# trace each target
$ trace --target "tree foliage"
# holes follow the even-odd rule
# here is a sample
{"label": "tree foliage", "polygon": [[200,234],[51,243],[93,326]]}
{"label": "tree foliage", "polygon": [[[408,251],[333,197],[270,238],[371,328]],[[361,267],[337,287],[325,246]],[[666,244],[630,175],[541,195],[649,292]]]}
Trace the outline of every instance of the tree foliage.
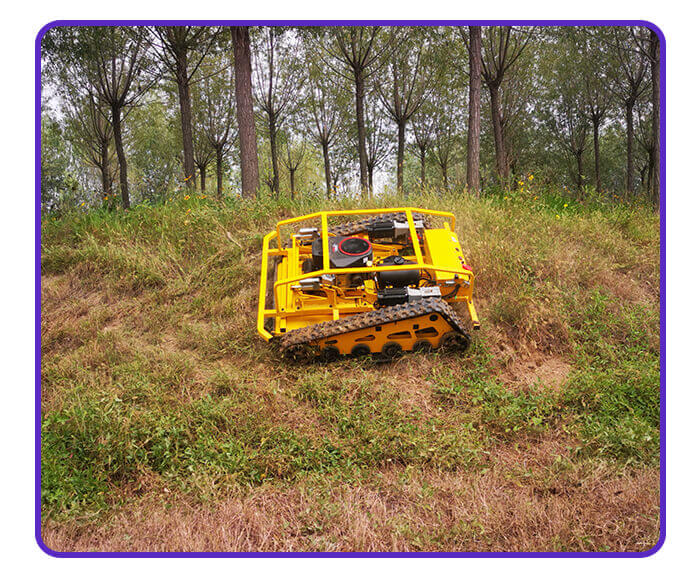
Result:
{"label": "tree foliage", "polygon": [[208,191],[208,174],[216,175],[217,198],[232,194],[321,194],[330,199],[350,195],[380,195],[384,189],[415,193],[431,188],[464,191],[476,195],[517,188],[526,176],[535,174],[540,186],[573,191],[582,199],[591,194],[658,203],[660,182],[660,43],[653,31],[640,27],[524,27],[520,26],[454,27],[292,27],[166,27],[54,27],[42,39],[42,206],[46,211],[84,204],[128,207],[133,202],[155,202],[166,199],[196,180],[203,195]]}

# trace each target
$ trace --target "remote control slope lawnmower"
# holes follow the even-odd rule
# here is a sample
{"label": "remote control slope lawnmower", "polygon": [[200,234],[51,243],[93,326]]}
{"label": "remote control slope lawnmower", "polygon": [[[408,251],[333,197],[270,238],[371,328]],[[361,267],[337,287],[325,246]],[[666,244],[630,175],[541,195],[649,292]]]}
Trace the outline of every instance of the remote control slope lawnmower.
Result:
{"label": "remote control slope lawnmower", "polygon": [[[348,355],[357,357],[372,354],[393,359],[406,351],[426,351],[439,348],[466,350],[471,343],[470,332],[480,327],[473,301],[474,275],[466,261],[455,231],[455,216],[447,212],[407,208],[387,209],[325,211],[280,221],[275,230],[264,237],[257,328],[263,339],[277,341],[286,357],[293,360],[333,359]],[[469,319],[467,324],[453,307],[464,303]]]}

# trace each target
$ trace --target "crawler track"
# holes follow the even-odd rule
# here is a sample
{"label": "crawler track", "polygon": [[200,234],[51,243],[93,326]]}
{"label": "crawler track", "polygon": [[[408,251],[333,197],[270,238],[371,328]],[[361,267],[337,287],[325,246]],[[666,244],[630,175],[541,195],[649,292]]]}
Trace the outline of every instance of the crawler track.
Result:
{"label": "crawler track", "polygon": [[[334,226],[328,228],[329,236],[350,236],[367,231],[370,226],[375,223],[393,220],[401,222],[406,222],[407,218],[405,213],[389,213],[376,217],[372,217],[356,221],[349,222]],[[425,215],[418,213],[413,214],[414,220],[422,220],[425,228],[432,228],[429,218]]]}
{"label": "crawler track", "polygon": [[470,333],[455,310],[442,299],[430,298],[413,303],[409,303],[386,307],[373,311],[358,314],[334,321],[327,321],[285,333],[279,340],[279,344],[282,350],[289,358],[304,358],[313,357],[321,352],[319,343],[323,340],[348,333],[390,324],[395,322],[422,317],[433,314],[439,315],[453,328],[453,334],[461,343],[463,348],[468,347],[470,340]]}

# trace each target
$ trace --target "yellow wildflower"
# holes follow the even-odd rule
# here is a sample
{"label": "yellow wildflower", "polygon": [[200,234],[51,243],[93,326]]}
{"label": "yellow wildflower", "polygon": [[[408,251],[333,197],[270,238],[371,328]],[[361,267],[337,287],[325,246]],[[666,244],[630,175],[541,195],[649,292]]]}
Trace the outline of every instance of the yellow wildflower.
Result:
{"label": "yellow wildflower", "polygon": [[560,219],[560,215],[558,213],[556,216],[556,219]]}
{"label": "yellow wildflower", "polygon": [[520,180],[519,182],[518,180],[518,183],[520,186],[524,186],[524,182]]}
{"label": "yellow wildflower", "polygon": [[565,203],[564,206],[564,208],[567,208],[568,207],[568,203]]}
{"label": "yellow wildflower", "polygon": [[105,195],[104,199],[105,201],[108,200],[109,196],[108,198],[108,195]]}
{"label": "yellow wildflower", "polygon": [[184,200],[188,200],[190,199],[190,195],[185,195],[184,198]]}
{"label": "yellow wildflower", "polygon": [[80,205],[80,207],[83,207],[85,204],[85,202],[82,202]]}
{"label": "yellow wildflower", "polygon": [[534,175],[533,174],[529,174],[531,175],[528,175],[528,180],[531,181],[534,179]]}

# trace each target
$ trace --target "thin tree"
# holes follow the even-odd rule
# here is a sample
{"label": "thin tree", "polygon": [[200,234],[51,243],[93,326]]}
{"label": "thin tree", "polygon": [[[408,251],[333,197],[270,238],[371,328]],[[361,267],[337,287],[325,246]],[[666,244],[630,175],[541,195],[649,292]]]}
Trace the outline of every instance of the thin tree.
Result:
{"label": "thin tree", "polygon": [[128,112],[153,85],[159,76],[153,72],[147,53],[148,45],[145,32],[138,28],[112,27],[86,27],[80,31],[86,38],[89,47],[90,69],[93,79],[89,86],[95,87],[97,96],[109,109],[111,114],[110,118],[119,166],[120,184],[122,204],[125,209],[130,208],[130,200],[127,174],[127,161],[123,139],[122,121]]}
{"label": "thin tree", "polygon": [[[57,98],[65,113],[64,134],[74,150],[86,163],[95,167],[101,172],[102,196],[111,195],[114,177],[111,160],[114,154],[112,144],[113,134],[109,120],[111,112],[97,96],[97,87],[91,83],[95,82],[97,77],[92,68],[92,45],[90,36],[86,34],[84,29],[73,27],[62,27],[49,30],[42,41],[42,87],[53,87]],[[42,101],[42,116],[45,105]]]}
{"label": "thin tree", "polygon": [[576,187],[579,198],[583,193],[583,181],[584,177],[583,156],[586,147],[589,128],[588,105],[585,93],[582,86],[581,62],[586,59],[580,45],[566,37],[564,41],[552,47],[552,54],[544,63],[549,74],[546,90],[542,95],[540,109],[544,111],[546,125],[555,141],[559,143],[565,153],[572,156],[576,163],[575,173]]}
{"label": "thin tree", "polygon": [[609,87],[610,65],[608,55],[604,45],[596,34],[584,29],[582,34],[576,33],[576,41],[580,47],[582,59],[580,69],[582,76],[587,114],[591,123],[594,157],[594,173],[596,192],[602,193],[602,185],[600,163],[600,129],[610,111],[611,105],[611,93]]}
{"label": "thin tree", "polygon": [[587,114],[591,124],[593,142],[594,162],[594,175],[596,191],[602,193],[600,142],[601,129],[607,117],[611,114],[613,106],[613,93],[610,88],[613,80],[618,74],[618,66],[611,57],[615,51],[615,45],[610,39],[609,29],[604,28],[578,27],[571,30],[572,40],[579,45],[580,52],[582,56],[578,74],[582,75],[583,87],[586,102]]}
{"label": "thin tree", "polygon": [[638,103],[635,112],[635,140],[644,153],[645,153],[641,165],[641,179],[642,183],[646,188],[646,193],[649,199],[653,202],[658,200],[654,198],[654,171],[656,139],[654,131],[653,114],[653,103],[645,98],[644,100]]}
{"label": "thin tree", "polygon": [[333,83],[318,67],[312,69],[310,76],[310,84],[308,98],[310,118],[308,123],[311,128],[312,137],[320,146],[322,150],[327,198],[331,199],[332,187],[331,148],[338,137],[341,126],[341,115],[337,103]]}
{"label": "thin tree", "polygon": [[450,167],[453,163],[453,159],[457,137],[457,133],[456,129],[448,114],[442,114],[435,126],[435,133],[432,145],[432,155],[440,168],[442,179],[442,186],[444,191],[449,190],[449,183],[448,172]]}
{"label": "thin tree", "polygon": [[211,153],[211,160],[215,160],[217,187],[217,196],[220,200],[223,195],[223,168],[224,156],[236,140],[234,93],[234,77],[232,60],[227,54],[223,54],[202,64],[202,78],[197,84],[193,94],[195,106],[197,125],[200,129],[203,140],[201,147]]}
{"label": "thin tree", "polygon": [[[158,55],[177,86],[182,136],[185,180],[188,187],[194,187],[195,183],[194,175],[195,157],[193,138],[192,115],[191,82],[202,62],[215,42],[219,31],[219,27],[171,26],[156,26],[152,28]],[[189,59],[194,55],[193,64]]]}
{"label": "thin tree", "polygon": [[571,98],[563,98],[558,104],[559,109],[553,117],[554,134],[570,154],[574,157],[576,164],[576,189],[580,199],[583,194],[583,181],[584,177],[583,156],[586,147],[589,124],[583,104]]}
{"label": "thin tree", "polygon": [[661,133],[660,128],[661,124],[661,84],[660,80],[661,60],[661,51],[660,40],[658,36],[653,30],[649,29],[648,33],[649,37],[649,57],[651,61],[652,81],[652,105],[653,109],[652,124],[652,130],[654,141],[653,159],[652,188],[653,200],[658,204],[660,199],[661,149]]}
{"label": "thin tree", "polygon": [[212,161],[214,160],[215,152],[207,136],[206,125],[204,122],[203,114],[195,112],[194,116],[195,120],[200,121],[196,123],[193,136],[194,158],[194,163],[199,172],[200,178],[200,190],[203,195],[206,191],[206,186],[207,170]]}
{"label": "thin tree", "polygon": [[64,87],[69,91],[63,96],[66,100],[67,122],[73,146],[86,162],[97,169],[100,174],[102,196],[110,196],[115,175],[113,164],[115,153],[112,145],[113,135],[108,112],[103,104],[91,93],[82,94],[72,89],[72,84]]}
{"label": "thin tree", "polygon": [[193,137],[194,159],[195,166],[199,172],[200,180],[200,190],[203,195],[206,190],[206,185],[208,168],[214,159],[214,151],[208,138],[207,131],[207,110],[203,87],[201,84],[195,84],[192,88],[191,94],[192,102]]}
{"label": "thin tree", "polygon": [[218,109],[221,113],[217,113],[217,106],[210,106],[209,111],[210,111],[207,132],[209,140],[215,151],[217,183],[217,196],[219,199],[223,198],[223,161],[225,152],[232,146],[237,136],[233,123],[233,118],[235,114],[235,108],[231,99],[228,105]]}
{"label": "thin tree", "polygon": [[289,136],[283,137],[284,147],[284,153],[282,156],[282,162],[289,174],[290,186],[290,195],[293,200],[297,192],[296,189],[295,176],[297,171],[304,161],[306,153],[306,145],[303,140],[299,142]]}
{"label": "thin tree", "polygon": [[118,162],[121,198],[123,207],[129,209],[130,200],[127,176],[127,161],[123,137],[123,121],[129,112],[158,80],[159,73],[149,57],[146,36],[142,28],[114,26],[106,27],[86,27],[61,27],[50,30],[43,43],[50,70],[59,71],[58,76],[61,82],[72,83],[73,89],[95,100],[99,107],[104,107],[111,126],[111,130]]}
{"label": "thin tree", "polygon": [[420,166],[420,188],[421,192],[425,192],[426,188],[426,164],[427,156],[432,147],[435,136],[434,131],[436,120],[436,116],[433,103],[426,103],[431,106],[425,106],[414,115],[411,122],[412,134],[413,138],[412,149],[419,160]]}
{"label": "thin tree", "polygon": [[370,194],[367,143],[367,129],[365,121],[365,102],[368,79],[375,73],[394,44],[394,34],[391,30],[387,32],[388,38],[382,39],[382,28],[375,26],[352,26],[348,27],[333,27],[330,32],[334,41],[334,49],[329,48],[324,41],[326,39],[321,39],[321,47],[339,66],[335,66],[329,62],[329,67],[343,77],[352,82],[354,90],[357,140],[357,146],[360,168],[360,185],[362,194],[366,196]]}
{"label": "thin tree", "polygon": [[532,60],[522,57],[517,64],[506,77],[506,81],[501,85],[501,110],[503,137],[507,165],[513,184],[519,180],[517,176],[523,154],[532,146],[533,133],[528,134],[528,128],[533,126],[533,102],[536,102],[538,93],[541,87],[535,80],[535,72]]}
{"label": "thin tree", "polygon": [[234,57],[236,108],[240,144],[242,195],[251,198],[256,196],[259,183],[258,159],[254,112],[253,108],[251,58],[249,27],[245,26],[236,26],[231,28]]}
{"label": "thin tree", "polygon": [[[349,194],[354,175],[357,175],[356,144],[355,139],[346,131],[341,131],[329,151],[330,162],[332,181],[332,194],[338,197]],[[349,124],[352,125],[352,119]]]}
{"label": "thin tree", "polygon": [[375,171],[382,166],[384,162],[388,157],[391,151],[389,144],[390,138],[386,126],[386,119],[382,113],[378,102],[370,102],[367,108],[367,157],[368,179],[368,189],[370,198],[374,191],[374,179]]}
{"label": "thin tree", "polygon": [[256,62],[254,78],[254,96],[267,128],[270,146],[270,158],[272,169],[272,190],[274,194],[279,194],[279,163],[277,146],[278,142],[278,134],[294,105],[300,82],[299,69],[292,57],[292,49],[284,43],[285,31],[274,27],[267,27],[256,52]]}
{"label": "thin tree", "polygon": [[465,114],[467,110],[465,95],[461,87],[460,72],[457,67],[447,65],[441,68],[439,77],[429,103],[426,103],[426,109],[433,115],[430,139],[431,145],[429,152],[430,157],[438,164],[442,177],[442,188],[446,191],[449,187],[449,169],[454,163],[454,157],[461,132],[459,128],[466,125]]}
{"label": "thin tree", "polygon": [[509,169],[504,135],[500,88],[507,73],[523,53],[530,39],[530,32],[525,32],[515,29],[512,25],[503,27],[487,27],[482,58],[482,76],[489,91],[495,150],[497,173],[502,185],[508,181]]}
{"label": "thin tree", "polygon": [[432,75],[432,67],[428,67],[424,54],[424,36],[420,35],[411,42],[404,42],[392,52],[389,62],[388,71],[389,80],[387,89],[383,87],[383,82],[377,82],[376,86],[379,99],[386,111],[397,126],[397,193],[404,193],[404,162],[406,139],[406,128],[409,122],[424,101],[429,88]]}
{"label": "thin tree", "polygon": [[647,87],[645,83],[648,66],[648,62],[646,58],[633,48],[634,35],[632,29],[614,27],[612,31],[613,43],[616,52],[619,74],[613,76],[612,89],[623,105],[625,113],[626,141],[627,166],[626,173],[626,193],[631,196],[634,192],[634,108],[638,100],[644,93]]}
{"label": "thin tree", "polygon": [[481,87],[482,45],[481,38],[482,34],[481,26],[469,26],[468,34],[463,27],[459,29],[469,55],[469,109],[467,143],[467,190],[477,198],[480,194],[480,153]]}
{"label": "thin tree", "polygon": [[651,130],[651,141],[652,147],[650,158],[649,180],[650,185],[649,194],[652,201],[658,205],[660,192],[660,122],[661,100],[660,71],[661,63],[660,40],[657,34],[651,29],[642,29],[632,28],[632,34],[639,51],[648,61],[651,71],[651,99],[652,107]]}

